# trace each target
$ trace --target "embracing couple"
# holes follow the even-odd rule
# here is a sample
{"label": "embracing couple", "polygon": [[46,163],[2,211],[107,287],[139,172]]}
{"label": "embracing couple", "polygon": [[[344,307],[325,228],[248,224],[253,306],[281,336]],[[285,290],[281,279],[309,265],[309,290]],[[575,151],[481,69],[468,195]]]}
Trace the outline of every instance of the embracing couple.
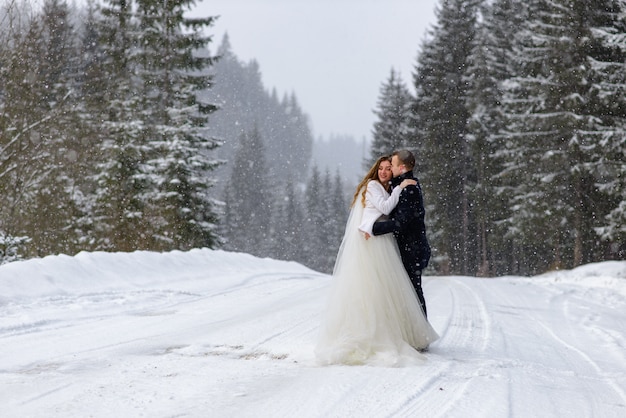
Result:
{"label": "embracing couple", "polygon": [[425,234],[423,197],[419,183],[413,174],[416,158],[406,149],[378,159],[357,187],[346,229],[335,264],[328,303],[315,352],[320,364],[366,364],[386,366],[400,366],[420,363],[425,357],[419,354],[439,337],[427,320],[426,307],[421,284],[421,275],[430,258],[430,248]]}

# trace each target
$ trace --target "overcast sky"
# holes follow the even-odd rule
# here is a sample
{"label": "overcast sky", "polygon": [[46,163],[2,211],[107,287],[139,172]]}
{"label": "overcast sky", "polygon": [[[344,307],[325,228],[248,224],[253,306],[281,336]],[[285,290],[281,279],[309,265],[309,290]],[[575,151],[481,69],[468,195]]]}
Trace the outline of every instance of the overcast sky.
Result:
{"label": "overcast sky", "polygon": [[418,51],[429,27],[435,23],[434,9],[439,0],[203,0],[198,3],[192,15],[220,16],[216,24],[208,31],[215,36],[211,48],[214,52],[221,42],[224,33],[228,32],[233,52],[245,63],[254,58],[258,61],[265,87],[270,89],[275,87],[281,98],[284,93],[295,93],[303,109],[309,116],[315,137],[327,138],[332,134],[355,136],[356,140],[370,139],[375,116],[374,112],[381,85],[388,77],[392,68],[399,70],[404,81],[410,85]]}

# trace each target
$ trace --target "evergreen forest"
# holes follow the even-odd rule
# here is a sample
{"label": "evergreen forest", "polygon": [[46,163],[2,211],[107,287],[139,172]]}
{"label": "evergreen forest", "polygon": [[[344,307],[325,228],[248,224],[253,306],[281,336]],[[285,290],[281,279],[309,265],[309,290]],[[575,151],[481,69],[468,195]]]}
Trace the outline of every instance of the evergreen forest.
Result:
{"label": "evergreen forest", "polygon": [[[280,94],[263,86],[259,63],[239,61],[226,35],[217,46],[210,32],[216,17],[190,18],[185,14],[195,1],[103,0],[78,8],[65,0],[45,0],[39,9],[22,0],[0,0],[0,263],[55,254],[75,254],[81,251],[168,251],[207,247],[299,262],[316,270],[331,273],[344,230],[356,179],[345,179],[339,171],[320,170],[312,158],[314,144],[311,123],[294,92]],[[393,68],[381,85],[365,167],[379,156],[403,147],[414,151],[426,205],[427,231],[434,252],[429,274],[497,275],[527,274],[626,257],[626,0],[439,0],[436,22],[417,45],[413,78],[406,83]]]}

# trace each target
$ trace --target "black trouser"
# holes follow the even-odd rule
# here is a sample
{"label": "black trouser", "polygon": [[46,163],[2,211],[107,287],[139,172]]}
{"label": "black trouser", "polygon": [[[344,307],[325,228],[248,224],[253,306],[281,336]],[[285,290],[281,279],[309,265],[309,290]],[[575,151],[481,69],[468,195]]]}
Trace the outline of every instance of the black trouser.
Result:
{"label": "black trouser", "polygon": [[422,288],[422,272],[419,265],[417,265],[415,261],[411,260],[410,262],[405,261],[404,257],[401,259],[413,286],[415,290],[423,312],[425,317],[427,318],[427,310]]}

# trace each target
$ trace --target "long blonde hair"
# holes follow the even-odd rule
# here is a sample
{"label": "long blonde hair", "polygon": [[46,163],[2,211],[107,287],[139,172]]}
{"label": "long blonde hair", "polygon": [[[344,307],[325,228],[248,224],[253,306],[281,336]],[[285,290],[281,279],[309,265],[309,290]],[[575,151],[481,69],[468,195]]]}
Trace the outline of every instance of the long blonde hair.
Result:
{"label": "long blonde hair", "polygon": [[375,180],[380,182],[378,175],[378,170],[380,165],[383,161],[387,161],[391,162],[391,157],[386,155],[385,156],[379,157],[362,180],[356,188],[351,205],[350,206],[351,208],[355,204],[359,195],[361,195],[361,202],[364,207],[365,205],[366,194],[367,188],[367,183],[371,180]]}

